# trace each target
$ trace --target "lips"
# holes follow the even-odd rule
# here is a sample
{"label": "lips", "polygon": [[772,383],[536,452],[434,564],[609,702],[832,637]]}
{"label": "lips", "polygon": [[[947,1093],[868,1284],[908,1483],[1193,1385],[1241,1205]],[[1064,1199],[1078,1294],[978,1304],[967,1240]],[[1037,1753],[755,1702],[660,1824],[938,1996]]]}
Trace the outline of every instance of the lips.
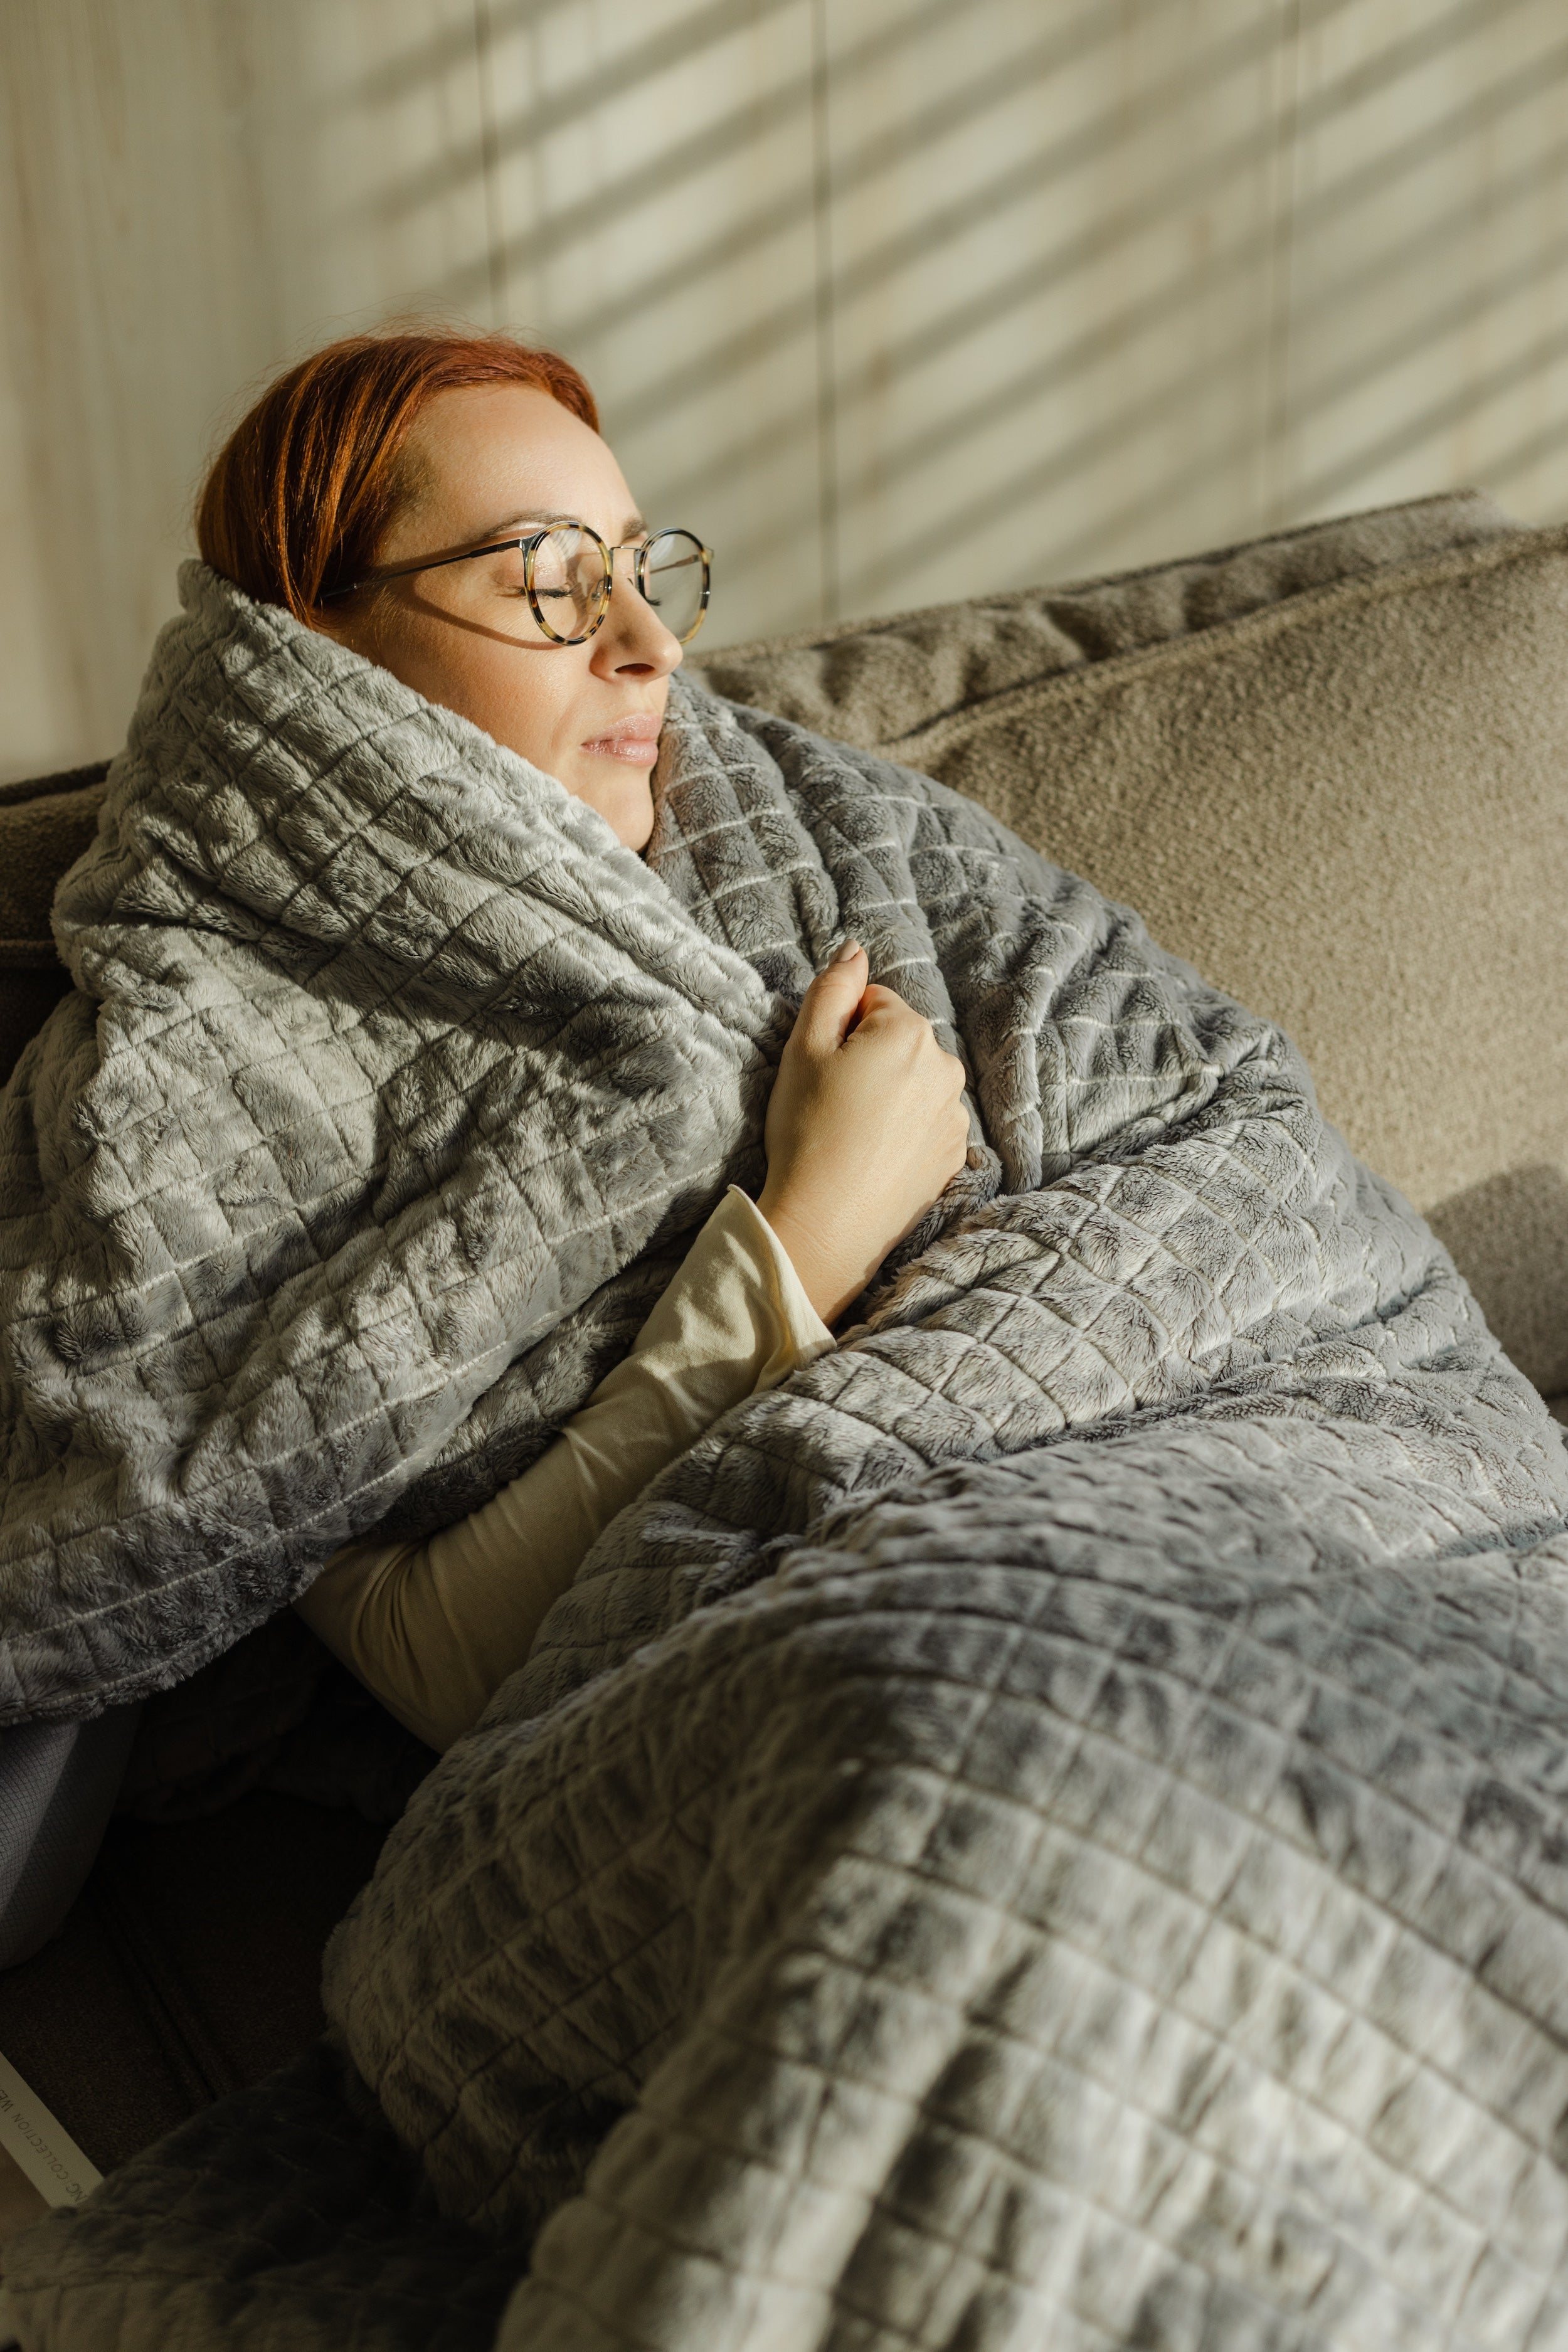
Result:
{"label": "lips", "polygon": [[652,714],[637,714],[619,719],[609,728],[581,744],[583,750],[642,766],[652,765],[657,757],[661,721]]}

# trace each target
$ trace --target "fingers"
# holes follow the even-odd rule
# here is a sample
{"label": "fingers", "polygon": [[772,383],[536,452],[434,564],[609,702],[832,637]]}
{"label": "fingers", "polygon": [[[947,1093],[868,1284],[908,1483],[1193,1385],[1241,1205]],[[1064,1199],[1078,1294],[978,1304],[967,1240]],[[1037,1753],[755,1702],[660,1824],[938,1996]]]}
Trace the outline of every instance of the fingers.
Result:
{"label": "fingers", "polygon": [[921,1056],[936,1055],[946,1066],[942,1075],[956,1097],[968,1082],[963,1062],[939,1045],[932,1024],[893,989],[868,981],[868,959],[858,940],[847,940],[809,986],[797,1016],[794,1039],[814,1055],[830,1055],[845,1044],[852,1029],[867,1034],[867,1042],[879,1034],[903,1032],[906,1049],[913,1048]]}
{"label": "fingers", "polygon": [[905,1021],[918,1018],[905,1001],[895,992],[878,983],[870,983],[863,991],[858,1009],[862,1026],[868,1024],[874,1031],[879,1032],[897,1027]]}
{"label": "fingers", "polygon": [[859,941],[847,940],[811,984],[803,999],[796,1024],[796,1033],[814,1052],[830,1052],[842,1043],[868,990],[868,959]]}

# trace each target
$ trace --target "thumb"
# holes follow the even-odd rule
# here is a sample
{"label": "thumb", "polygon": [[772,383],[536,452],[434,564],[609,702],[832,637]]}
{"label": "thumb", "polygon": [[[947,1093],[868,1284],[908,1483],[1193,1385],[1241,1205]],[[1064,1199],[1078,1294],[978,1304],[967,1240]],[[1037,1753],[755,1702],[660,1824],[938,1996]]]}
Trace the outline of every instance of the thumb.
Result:
{"label": "thumb", "polygon": [[805,1042],[815,1051],[828,1053],[842,1044],[863,997],[868,977],[868,959],[863,947],[856,940],[846,940],[813,982],[802,1002],[799,1023]]}

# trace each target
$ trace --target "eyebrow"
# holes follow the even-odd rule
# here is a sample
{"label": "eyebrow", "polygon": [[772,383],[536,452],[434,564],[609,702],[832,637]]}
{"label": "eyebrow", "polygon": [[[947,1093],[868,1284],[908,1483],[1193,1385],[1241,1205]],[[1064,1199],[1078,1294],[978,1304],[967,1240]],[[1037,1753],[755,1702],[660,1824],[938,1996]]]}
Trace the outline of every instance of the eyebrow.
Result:
{"label": "eyebrow", "polygon": [[[529,511],[507,518],[486,530],[479,537],[478,543],[500,537],[521,525],[552,526],[581,521],[582,518],[574,514]],[[623,536],[629,537],[647,531],[647,526],[641,514],[632,514],[623,525]]]}

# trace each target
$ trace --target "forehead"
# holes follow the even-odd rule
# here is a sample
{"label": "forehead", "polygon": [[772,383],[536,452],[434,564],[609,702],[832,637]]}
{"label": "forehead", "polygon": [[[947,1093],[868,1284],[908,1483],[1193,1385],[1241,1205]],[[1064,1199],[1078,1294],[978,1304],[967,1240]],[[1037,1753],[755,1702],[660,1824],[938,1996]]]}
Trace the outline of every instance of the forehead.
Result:
{"label": "forehead", "polygon": [[442,545],[485,534],[516,515],[573,513],[611,539],[617,537],[633,505],[619,467],[602,437],[546,394],[522,385],[463,386],[434,395],[416,419],[405,445],[409,494],[386,534],[382,560],[395,557],[409,530],[439,531]]}

